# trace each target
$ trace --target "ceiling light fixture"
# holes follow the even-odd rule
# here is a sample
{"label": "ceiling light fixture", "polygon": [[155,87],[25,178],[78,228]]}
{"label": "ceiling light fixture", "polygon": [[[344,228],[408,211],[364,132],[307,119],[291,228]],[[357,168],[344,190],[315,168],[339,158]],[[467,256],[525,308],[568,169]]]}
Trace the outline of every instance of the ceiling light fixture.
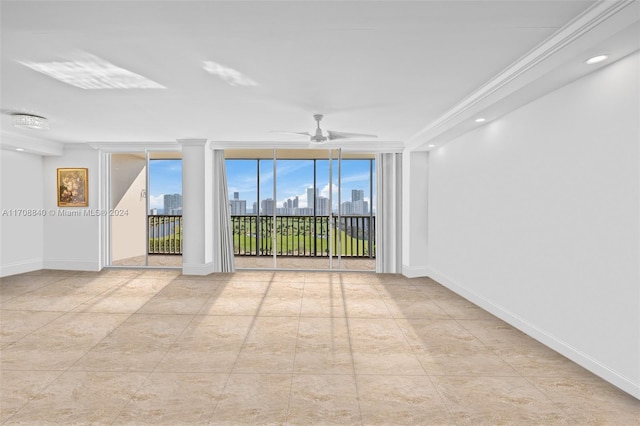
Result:
{"label": "ceiling light fixture", "polygon": [[27,114],[13,114],[12,117],[12,122],[14,127],[26,129],[47,130],[49,129],[49,124],[47,119],[43,117]]}
{"label": "ceiling light fixture", "polygon": [[427,146],[430,148],[433,148],[437,145],[431,144]]}
{"label": "ceiling light fixture", "polygon": [[481,123],[486,121],[486,119],[484,118],[478,118],[474,121],[477,123]]}
{"label": "ceiling light fixture", "polygon": [[16,151],[20,151],[21,152],[25,150],[22,148],[16,148]]}
{"label": "ceiling light fixture", "polygon": [[607,55],[597,55],[599,56],[595,56],[585,61],[585,63],[590,65],[599,63],[604,61],[609,58],[608,57]]}

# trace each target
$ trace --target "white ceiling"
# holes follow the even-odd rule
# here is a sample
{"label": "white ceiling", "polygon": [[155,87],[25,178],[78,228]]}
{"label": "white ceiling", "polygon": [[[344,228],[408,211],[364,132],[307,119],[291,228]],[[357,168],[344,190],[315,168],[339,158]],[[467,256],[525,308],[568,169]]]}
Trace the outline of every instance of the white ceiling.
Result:
{"label": "white ceiling", "polygon": [[[314,131],[313,113],[324,113],[323,129],[378,134],[380,141],[407,141],[479,87],[548,38],[595,2],[591,1],[363,1],[341,2],[315,1],[278,2],[164,1],[42,1],[1,1],[1,99],[3,140],[32,135],[62,143],[103,142],[159,142],[194,137],[220,141],[300,140],[295,137],[268,132],[272,130]],[[160,83],[165,89],[120,89],[86,90],[68,85],[24,66],[18,61],[37,62],[63,61],[81,50]],[[258,83],[255,87],[232,86],[201,68],[203,61],[213,61],[235,69]],[[51,127],[48,132],[12,129],[7,112],[25,112],[48,117]]]}

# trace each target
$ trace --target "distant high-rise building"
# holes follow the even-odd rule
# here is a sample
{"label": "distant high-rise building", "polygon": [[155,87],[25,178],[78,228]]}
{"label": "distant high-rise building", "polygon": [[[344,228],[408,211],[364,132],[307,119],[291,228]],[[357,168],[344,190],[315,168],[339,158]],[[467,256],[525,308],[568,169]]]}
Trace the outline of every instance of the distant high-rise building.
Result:
{"label": "distant high-rise building", "polygon": [[246,215],[246,200],[240,200],[239,197],[239,192],[234,192],[234,199],[229,201],[230,209],[230,214],[233,215]]}
{"label": "distant high-rise building", "polygon": [[166,215],[182,215],[182,194],[164,194],[164,202],[163,213]]}
{"label": "distant high-rise building", "polygon": [[320,196],[316,198],[315,202],[316,206],[315,211],[316,209],[316,215],[320,216],[324,216],[329,215],[330,211],[330,208],[329,199],[325,197],[321,196]]}
{"label": "distant high-rise building", "polygon": [[341,208],[341,214],[344,215],[352,215],[353,213],[352,202],[350,201],[346,201],[342,203]]}
{"label": "distant high-rise building", "polygon": [[261,210],[260,214],[263,215],[272,215],[274,214],[274,210],[276,207],[276,201],[270,198],[261,201]]}
{"label": "distant high-rise building", "polygon": [[313,187],[309,187],[308,189],[307,187],[307,208],[312,208],[312,210],[315,206],[315,199],[317,194],[317,190],[315,190],[315,192]]}
{"label": "distant high-rise building", "polygon": [[300,197],[296,196],[295,197],[293,200],[293,208],[296,209],[299,207],[299,198]]}
{"label": "distant high-rise building", "polygon": [[364,201],[364,191],[359,189],[355,189],[353,190],[352,191],[352,197],[351,201],[353,202],[360,201]]}
{"label": "distant high-rise building", "polygon": [[152,210],[151,208],[151,215],[158,215],[158,210],[157,208],[153,208]]}

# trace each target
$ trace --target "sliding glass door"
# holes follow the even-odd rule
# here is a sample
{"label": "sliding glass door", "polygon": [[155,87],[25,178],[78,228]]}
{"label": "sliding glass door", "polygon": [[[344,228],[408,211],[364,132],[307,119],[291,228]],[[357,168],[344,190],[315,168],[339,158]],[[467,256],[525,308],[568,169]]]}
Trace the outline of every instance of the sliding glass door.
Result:
{"label": "sliding glass door", "polygon": [[266,150],[258,152],[254,151],[227,153],[226,164],[235,255],[237,268],[328,269],[346,269],[371,270],[375,269],[374,213],[370,207],[373,197],[373,156],[362,158],[343,158],[339,150]]}

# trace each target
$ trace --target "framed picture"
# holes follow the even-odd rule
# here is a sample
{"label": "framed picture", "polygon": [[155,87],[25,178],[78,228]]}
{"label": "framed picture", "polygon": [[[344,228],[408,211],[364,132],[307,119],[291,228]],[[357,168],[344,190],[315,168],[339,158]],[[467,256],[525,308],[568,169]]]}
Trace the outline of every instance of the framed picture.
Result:
{"label": "framed picture", "polygon": [[57,168],[57,187],[58,193],[57,198],[59,207],[84,207],[88,206],[88,168]]}

